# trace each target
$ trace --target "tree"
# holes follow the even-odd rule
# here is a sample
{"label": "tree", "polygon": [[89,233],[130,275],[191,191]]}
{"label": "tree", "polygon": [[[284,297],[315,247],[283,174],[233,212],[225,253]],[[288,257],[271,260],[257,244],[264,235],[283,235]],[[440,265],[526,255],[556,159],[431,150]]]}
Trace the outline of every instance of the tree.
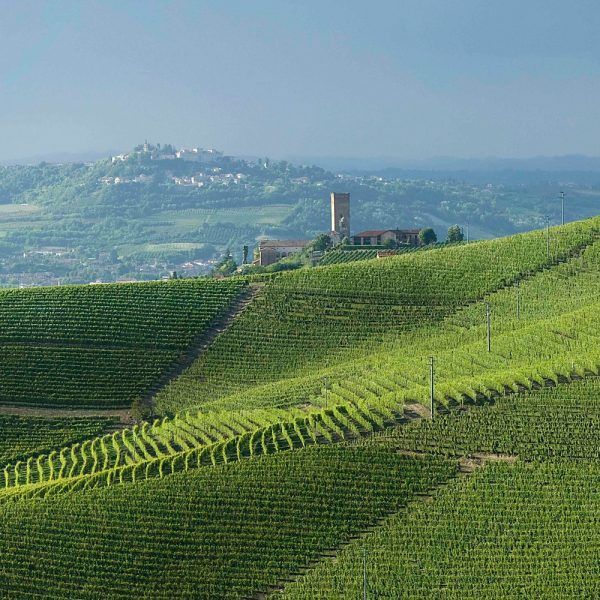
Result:
{"label": "tree", "polygon": [[464,237],[462,230],[458,224],[456,224],[449,227],[447,235],[447,242],[452,243],[459,242],[463,241]]}
{"label": "tree", "polygon": [[226,254],[222,259],[215,267],[215,272],[221,275],[225,276],[230,275],[236,271],[237,264],[233,258],[229,249]]}
{"label": "tree", "polygon": [[244,245],[243,248],[243,258],[242,263],[243,265],[247,264],[248,260],[248,257],[249,249],[248,245]]}
{"label": "tree", "polygon": [[419,238],[420,242],[424,245],[428,245],[437,242],[437,236],[432,228],[428,227],[429,228],[423,228],[419,233]]}
{"label": "tree", "polygon": [[312,245],[313,250],[323,252],[332,247],[332,241],[330,236],[326,234],[320,234],[313,240]]}
{"label": "tree", "polygon": [[142,398],[136,397],[132,403],[130,411],[131,415],[133,419],[139,422],[144,420],[152,416],[152,408],[150,404],[145,402]]}
{"label": "tree", "polygon": [[398,246],[397,242],[395,240],[391,239],[388,239],[384,241],[383,246],[384,248],[389,249],[396,249]]}

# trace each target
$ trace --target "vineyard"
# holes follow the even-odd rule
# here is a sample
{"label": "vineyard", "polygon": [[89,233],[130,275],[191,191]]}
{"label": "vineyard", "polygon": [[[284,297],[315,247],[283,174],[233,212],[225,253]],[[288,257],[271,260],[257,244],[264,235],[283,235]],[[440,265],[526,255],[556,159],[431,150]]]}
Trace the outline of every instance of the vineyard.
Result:
{"label": "vineyard", "polygon": [[84,417],[50,418],[31,417],[0,415],[0,463],[5,464],[25,456],[51,450],[55,448],[96,436],[115,425],[115,419],[108,417]]}
{"label": "vineyard", "polygon": [[71,286],[25,290],[5,290],[0,292],[0,404],[41,406],[92,407],[130,406],[133,400],[147,393],[165,370],[169,368],[220,315],[224,314],[246,286],[243,282],[231,281],[180,281],[88,286]]}
{"label": "vineyard", "polygon": [[336,264],[359,261],[360,260],[368,260],[376,258],[378,251],[383,251],[396,255],[409,253],[426,251],[442,245],[439,244],[423,247],[414,247],[408,246],[390,250],[390,249],[384,246],[372,246],[366,247],[344,246],[333,248],[324,255],[319,264],[322,266]]}
{"label": "vineyard", "polygon": [[[229,396],[260,384],[298,377],[314,379],[309,373],[339,365],[361,357],[368,357],[380,363],[389,355],[387,348],[395,347],[394,359],[419,345],[436,340],[432,347],[465,345],[466,336],[476,340],[472,326],[460,324],[460,330],[443,320],[455,316],[458,307],[471,303],[480,324],[484,323],[482,298],[498,290],[505,293],[509,284],[529,281],[548,272],[547,267],[569,268],[578,276],[596,266],[598,252],[590,251],[583,260],[580,255],[596,241],[598,221],[587,221],[551,230],[552,242],[549,255],[545,235],[537,232],[491,241],[411,253],[385,259],[330,266],[282,274],[271,282],[249,308],[184,375],[158,395],[157,404],[164,411],[171,412]],[[426,349],[423,360],[403,371],[425,373]],[[479,340],[486,335],[480,330]]]}
{"label": "vineyard", "polygon": [[[350,598],[592,598],[600,595],[600,537],[597,492],[600,461],[600,218],[506,238],[408,252],[384,259],[351,260],[249,281],[242,278],[0,292],[0,596],[10,598],[162,598],[343,600]],[[109,415],[2,414],[10,406],[124,408],[151,390],[156,393],[153,416],[124,423]]]}

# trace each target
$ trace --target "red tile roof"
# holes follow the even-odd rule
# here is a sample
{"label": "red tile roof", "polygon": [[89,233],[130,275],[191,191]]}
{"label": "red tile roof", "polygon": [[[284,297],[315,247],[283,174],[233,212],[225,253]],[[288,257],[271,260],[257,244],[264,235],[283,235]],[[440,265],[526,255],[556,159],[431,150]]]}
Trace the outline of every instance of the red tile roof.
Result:
{"label": "red tile roof", "polygon": [[354,233],[354,237],[375,237],[391,231],[394,231],[392,230],[368,230],[355,234]]}
{"label": "red tile roof", "polygon": [[269,247],[273,248],[292,247],[304,247],[311,243],[311,240],[261,240],[259,243],[260,247],[264,248]]}
{"label": "red tile roof", "polygon": [[400,234],[411,235],[418,235],[420,231],[419,229],[389,229],[385,230],[367,230],[353,235],[353,237],[375,237],[383,234],[389,232]]}

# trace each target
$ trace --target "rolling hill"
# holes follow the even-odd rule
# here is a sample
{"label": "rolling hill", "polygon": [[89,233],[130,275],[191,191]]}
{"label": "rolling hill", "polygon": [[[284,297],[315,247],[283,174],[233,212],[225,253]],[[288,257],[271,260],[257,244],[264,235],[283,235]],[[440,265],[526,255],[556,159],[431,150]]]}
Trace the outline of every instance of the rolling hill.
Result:
{"label": "rolling hill", "polygon": [[[3,362],[0,395],[0,596],[10,598],[306,598],[450,598],[595,597],[599,589],[600,536],[597,501],[600,365],[600,217],[505,238],[256,277],[14,291],[0,295],[0,340],[4,354],[20,351],[19,359]],[[135,398],[144,398],[145,419],[117,420]]]}

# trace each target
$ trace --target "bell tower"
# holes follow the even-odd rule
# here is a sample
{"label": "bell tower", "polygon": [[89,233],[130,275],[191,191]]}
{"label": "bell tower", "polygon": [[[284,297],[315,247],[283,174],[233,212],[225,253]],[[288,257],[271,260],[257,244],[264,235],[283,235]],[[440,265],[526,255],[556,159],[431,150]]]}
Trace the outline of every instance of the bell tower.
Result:
{"label": "bell tower", "polygon": [[350,238],[350,193],[345,193],[331,192],[331,230],[340,240],[346,237]]}

